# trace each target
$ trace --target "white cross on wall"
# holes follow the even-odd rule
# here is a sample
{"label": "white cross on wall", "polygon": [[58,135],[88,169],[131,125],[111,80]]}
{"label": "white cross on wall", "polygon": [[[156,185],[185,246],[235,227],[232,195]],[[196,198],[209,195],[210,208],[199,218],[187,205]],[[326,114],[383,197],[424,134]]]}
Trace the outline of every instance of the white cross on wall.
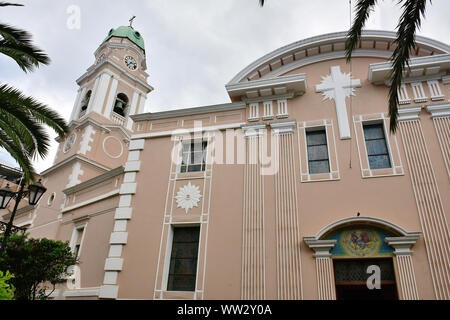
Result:
{"label": "white cross on wall", "polygon": [[316,92],[320,92],[324,95],[324,99],[334,99],[335,103],[340,135],[340,139],[348,139],[351,137],[345,98],[354,95],[354,88],[361,87],[360,79],[351,79],[351,74],[342,73],[339,66],[332,66],[330,75],[323,77],[322,83],[316,86]]}

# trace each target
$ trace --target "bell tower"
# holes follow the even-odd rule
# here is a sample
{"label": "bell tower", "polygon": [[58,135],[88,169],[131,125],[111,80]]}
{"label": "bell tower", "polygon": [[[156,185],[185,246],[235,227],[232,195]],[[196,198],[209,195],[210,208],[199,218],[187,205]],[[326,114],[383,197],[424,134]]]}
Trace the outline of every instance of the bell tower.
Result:
{"label": "bell tower", "polygon": [[64,140],[59,140],[60,145],[54,161],[54,166],[64,161],[78,161],[74,168],[68,186],[77,184],[89,178],[88,169],[80,169],[83,164],[85,168],[87,162],[97,167],[99,173],[124,164],[126,160],[128,150],[126,146],[133,131],[133,122],[130,116],[139,113],[143,113],[147,96],[153,89],[147,82],[149,76],[147,72],[146,53],[143,37],[138,31],[133,28],[130,19],[130,25],[111,29],[95,52],[95,61],[80,78],[76,80],[79,88],[76,100],[69,121],[70,132]]}
{"label": "bell tower", "polygon": [[128,131],[132,131],[132,119],[128,116],[143,112],[147,94],[154,89],[147,82],[148,77],[144,41],[141,34],[133,28],[130,22],[130,26],[121,26],[115,29],[111,29],[102,43],[95,52],[95,61],[92,66],[88,68],[86,73],[78,79],[77,83],[80,87],[71,116],[70,121],[79,121],[88,116],[93,117],[100,121],[99,116],[110,122],[122,126]]}

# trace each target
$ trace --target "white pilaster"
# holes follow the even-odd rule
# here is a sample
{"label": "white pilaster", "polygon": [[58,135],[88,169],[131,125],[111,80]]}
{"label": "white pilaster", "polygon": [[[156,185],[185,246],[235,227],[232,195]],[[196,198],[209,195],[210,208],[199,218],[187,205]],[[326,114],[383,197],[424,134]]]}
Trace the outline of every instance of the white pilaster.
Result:
{"label": "white pilaster", "polygon": [[315,252],[313,256],[315,257],[316,263],[316,272],[317,278],[318,296],[319,300],[335,300],[336,296],[334,279],[334,275],[331,256],[330,251],[336,244],[338,240],[317,240],[313,237],[304,237],[304,242]]}
{"label": "white pilaster", "polygon": [[110,115],[113,109],[117,93],[118,81],[118,79],[114,77],[112,81],[111,87],[109,93],[107,103],[105,109],[104,116],[108,118],[109,118]]}
{"label": "white pilaster", "polygon": [[412,252],[411,248],[416,242],[419,237],[419,233],[415,233],[407,236],[395,237],[390,237],[384,238],[388,245],[394,248],[394,253],[396,261],[397,268],[397,272],[399,277],[399,282],[401,291],[401,295],[403,300],[418,300],[419,296],[416,282],[414,268],[412,258]]}
{"label": "white pilaster", "polygon": [[72,121],[77,119],[78,117],[80,104],[81,100],[84,96],[86,92],[86,87],[81,87],[78,91],[78,93],[73,107],[71,115],[69,120],[69,124]]}
{"label": "white pilaster", "polygon": [[132,101],[130,109],[128,113],[127,121],[126,125],[127,129],[131,130],[133,122],[130,116],[135,114],[137,106],[139,95],[137,91],[135,91],[133,95]]}
{"label": "white pilaster", "polygon": [[103,73],[99,76],[98,80],[99,78],[97,89],[95,93],[94,100],[91,111],[101,114],[102,108],[105,100],[106,94],[109,84],[111,77],[111,75],[107,73]]}

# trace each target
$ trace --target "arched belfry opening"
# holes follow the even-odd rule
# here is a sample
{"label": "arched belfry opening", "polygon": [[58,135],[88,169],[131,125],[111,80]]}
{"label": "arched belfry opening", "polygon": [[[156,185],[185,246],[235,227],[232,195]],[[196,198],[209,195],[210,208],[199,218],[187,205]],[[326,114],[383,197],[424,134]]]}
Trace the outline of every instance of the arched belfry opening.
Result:
{"label": "arched belfry opening", "polygon": [[81,103],[79,118],[86,114],[86,111],[89,105],[89,104],[91,97],[92,92],[90,89],[85,95]]}
{"label": "arched belfry opening", "polygon": [[391,223],[380,219],[365,217],[355,217],[341,220],[324,227],[316,236],[303,238],[305,242],[313,251],[316,265],[319,299],[356,300],[382,300],[417,299],[418,295],[411,255],[411,248],[420,236],[418,232],[411,233]]}
{"label": "arched belfry opening", "polygon": [[116,98],[114,105],[113,112],[123,117],[125,117],[127,113],[128,105],[129,101],[128,97],[124,94],[123,93],[119,93]]}

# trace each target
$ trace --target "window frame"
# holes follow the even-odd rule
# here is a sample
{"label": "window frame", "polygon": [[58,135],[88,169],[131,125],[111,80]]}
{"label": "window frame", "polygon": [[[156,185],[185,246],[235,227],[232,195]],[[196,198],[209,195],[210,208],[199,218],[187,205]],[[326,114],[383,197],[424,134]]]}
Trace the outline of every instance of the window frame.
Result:
{"label": "window frame", "polygon": [[[199,263],[200,245],[201,235],[202,231],[201,224],[172,224],[169,229],[168,242],[166,249],[166,256],[164,269],[163,282],[163,291],[172,292],[196,292],[197,287],[198,273]],[[195,274],[194,289],[189,291],[185,290],[169,290],[170,270],[172,258],[173,244],[175,229],[180,229],[182,228],[198,228],[197,255],[196,269]]]}
{"label": "window frame", "polygon": [[[181,139],[180,142],[179,158],[179,162],[177,166],[177,173],[185,174],[186,173],[202,173],[206,171],[207,161],[207,152],[209,143],[208,139],[202,138],[190,138],[186,139]],[[203,155],[202,159],[202,163],[190,163],[191,157],[196,153],[202,153]],[[186,152],[188,155],[186,165],[183,165],[183,157]],[[202,145],[201,150],[196,150],[194,145],[200,143],[200,141]],[[194,170],[190,171],[189,168],[193,166],[200,166],[200,170]],[[189,145],[189,149],[185,152],[184,148],[185,145]],[[186,167],[185,171],[183,171],[183,167]],[[191,149],[194,148],[194,150]]]}
{"label": "window frame", "polygon": [[[328,138],[327,131],[325,127],[312,127],[305,129],[305,131],[306,149],[308,162],[307,160],[307,170],[309,175],[324,174],[328,174],[331,172],[330,157],[329,143]],[[310,153],[309,152],[309,147],[314,146],[324,146],[322,145],[326,145],[327,153],[327,158],[325,159],[320,159],[310,160],[309,157]],[[308,142],[308,134],[314,133],[318,133],[316,132],[323,132],[325,136],[326,144],[309,145]],[[326,160],[328,164],[328,171],[326,172],[316,172],[312,173],[311,171],[310,162],[314,162],[323,161]]]}
{"label": "window frame", "polygon": [[[363,134],[364,144],[366,152],[367,159],[370,170],[378,170],[391,169],[393,168],[393,164],[392,157],[387,134],[384,122],[380,121],[374,122],[369,121],[367,122],[363,122],[362,124]],[[386,153],[380,154],[370,154],[369,156],[369,149],[368,151],[367,141],[370,141],[381,140],[381,138],[375,139],[371,139],[367,140],[365,136],[365,128],[369,126],[381,126],[383,134],[383,138],[385,145],[386,149]],[[370,157],[376,156],[380,156],[378,155],[388,155],[389,167],[377,168],[372,168],[371,166]]]}
{"label": "window frame", "polygon": [[[390,135],[388,132],[390,118],[387,112],[380,112],[382,113],[360,114],[353,115],[353,122],[358,155],[359,155],[359,162],[361,173],[361,177],[364,179],[369,178],[390,177],[401,176],[405,174],[403,163],[402,155],[400,151],[398,138],[399,134]],[[383,123],[385,137],[390,158],[391,168],[381,169],[370,169],[369,162],[364,135],[363,125],[370,124],[375,124],[377,123]]]}
{"label": "window frame", "polygon": [[[332,119],[322,119],[318,120],[301,121],[297,123],[298,144],[298,148],[300,163],[299,169],[300,179],[302,183],[306,183],[328,181],[336,181],[340,180],[340,173],[338,156],[337,145],[336,141],[337,137]],[[309,168],[308,154],[306,133],[312,131],[317,131],[324,130],[326,134],[328,155],[329,171],[328,173],[323,173],[311,174]]]}
{"label": "window frame", "polygon": [[[77,254],[76,256],[78,259],[81,255],[81,253],[83,246],[84,240],[86,233],[87,227],[87,223],[83,223],[85,224],[76,225],[73,230],[71,239],[70,246],[72,252]],[[76,246],[76,242],[78,238],[78,235],[81,229],[83,230],[83,231],[80,242],[80,246],[77,253],[75,250]]]}

